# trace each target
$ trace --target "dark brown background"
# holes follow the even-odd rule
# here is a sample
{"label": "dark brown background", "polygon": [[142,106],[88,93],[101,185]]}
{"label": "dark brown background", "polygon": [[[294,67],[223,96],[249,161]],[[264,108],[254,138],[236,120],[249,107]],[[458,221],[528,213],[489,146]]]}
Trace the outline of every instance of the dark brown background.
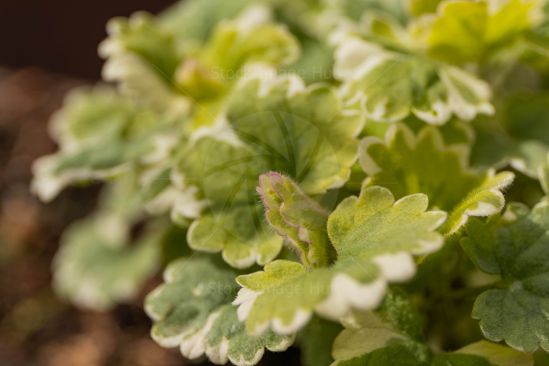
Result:
{"label": "dark brown background", "polygon": [[97,44],[106,37],[105,26],[107,20],[114,16],[126,16],[138,10],[157,12],[175,1],[171,0],[0,0],[0,66],[15,68],[30,66],[38,66],[53,72],[93,79],[99,78],[101,61],[97,55]]}

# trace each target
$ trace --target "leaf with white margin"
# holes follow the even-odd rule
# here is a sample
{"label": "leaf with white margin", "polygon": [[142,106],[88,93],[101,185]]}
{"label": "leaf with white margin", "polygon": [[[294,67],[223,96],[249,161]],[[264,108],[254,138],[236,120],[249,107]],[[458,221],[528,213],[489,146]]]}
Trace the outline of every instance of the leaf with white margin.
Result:
{"label": "leaf with white margin", "polygon": [[244,9],[235,19],[221,21],[215,28],[207,42],[198,50],[186,58],[176,72],[175,78],[178,86],[194,99],[199,100],[213,99],[222,95],[232,87],[238,79],[242,69],[246,64],[259,63],[276,67],[289,64],[298,58],[300,50],[297,40],[285,27],[272,21],[271,9],[263,5],[255,5]]}
{"label": "leaf with white margin", "polygon": [[377,121],[392,122],[400,121],[412,114],[429,124],[444,124],[454,115],[463,120],[471,120],[479,114],[493,114],[494,110],[490,102],[491,92],[489,85],[475,76],[454,66],[442,64],[412,53],[401,53],[384,48],[378,44],[370,42],[354,36],[346,36],[339,42],[335,55],[334,76],[342,82],[341,95],[347,104],[359,108],[370,118]]}
{"label": "leaf with white margin", "polygon": [[185,188],[181,178],[173,168],[173,162],[169,160],[166,164],[159,167],[155,166],[148,170],[141,172],[140,179],[141,190],[140,194],[145,204],[146,211],[156,216],[169,212],[172,220],[180,226],[187,227],[189,224],[188,219],[198,218],[203,210],[209,203],[199,198],[195,187]]}
{"label": "leaf with white margin", "polygon": [[117,82],[120,92],[134,99],[139,103],[160,112],[164,112],[171,116],[181,116],[188,113],[190,105],[189,99],[174,86],[174,75],[182,57],[177,52],[173,34],[161,29],[151,15],[144,13],[137,13],[128,18],[114,18],[107,25],[108,38],[102,42],[99,48],[99,53],[106,61],[103,70],[103,78],[108,81]]}
{"label": "leaf with white margin", "polygon": [[467,237],[461,240],[462,246],[476,265],[484,272],[501,276],[502,285],[486,291],[476,299],[472,314],[474,318],[480,320],[480,327],[485,337],[493,341],[504,341],[510,346],[521,351],[531,353],[539,347],[549,351],[549,319],[546,314],[549,307],[549,293],[547,289],[548,273],[548,256],[549,208],[546,201],[542,201],[530,211],[524,206],[512,205],[501,219],[496,217],[485,223],[479,220],[472,221],[466,229]]}
{"label": "leaf with white margin", "polygon": [[272,232],[264,222],[259,208],[247,205],[240,205],[218,210],[207,210],[190,225],[187,235],[189,246],[195,250],[213,253],[222,252],[223,259],[234,268],[246,268],[251,266],[255,263],[263,265],[273,260],[278,254],[282,247],[282,238]]}
{"label": "leaf with white margin", "polygon": [[329,212],[317,202],[305,194],[297,184],[287,177],[278,173],[270,172],[260,176],[257,190],[265,207],[265,215],[269,225],[298,251],[302,263],[314,267],[323,267],[330,263],[335,254],[327,236],[326,228]]}
{"label": "leaf with white margin", "polygon": [[166,225],[157,223],[153,223],[147,227],[145,232],[134,245],[130,246],[125,235],[119,235],[116,231],[127,229],[126,224],[117,220],[115,216],[98,215],[73,225],[64,233],[59,250],[54,258],[53,267],[53,281],[56,292],[76,305],[84,308],[103,311],[111,308],[119,302],[127,301],[135,297],[143,284],[154,274],[160,263],[160,242],[164,234]]}
{"label": "leaf with white margin", "polygon": [[93,88],[82,87],[71,90],[66,96],[61,109],[52,116],[49,127],[50,134],[61,146],[62,150],[73,151],[83,145],[88,146],[99,142],[112,136],[119,136],[130,123],[135,112],[133,104],[128,99],[117,94],[115,90],[105,85],[101,85]]}
{"label": "leaf with white margin", "polygon": [[291,64],[299,57],[300,48],[296,38],[284,26],[271,22],[272,15],[270,10],[267,6],[256,5],[244,9],[238,17],[233,20],[220,22],[197,57],[207,66],[216,67],[218,72],[233,73],[232,77],[246,63],[262,63],[275,66]]}
{"label": "leaf with white margin", "polygon": [[[239,147],[207,136],[198,140],[178,164],[178,170],[182,175],[184,182],[182,186],[191,188],[198,187],[197,197],[204,202],[202,214],[197,216],[188,231],[188,242],[192,249],[213,253],[221,252],[224,259],[232,266],[238,268],[249,267],[255,263],[266,264],[276,257],[282,247],[282,239],[270,231],[255,203],[257,199],[255,189],[259,175],[267,169],[262,161],[254,156],[256,155],[245,147]],[[180,205],[173,207],[177,210]],[[188,201],[181,201],[186,205]],[[212,155],[213,150],[216,154]]]}
{"label": "leaf with white margin", "polygon": [[454,0],[446,0],[439,3],[436,13],[421,17],[411,24],[412,32],[425,44],[427,53],[435,58],[454,63],[461,63],[479,61],[484,61],[492,54],[503,49],[515,47],[517,40],[526,35],[537,26],[542,18],[541,14],[544,1],[536,0],[484,0],[480,1]]}
{"label": "leaf with white margin", "polygon": [[126,98],[105,87],[86,90],[81,89],[69,94],[61,110],[55,114],[51,127],[52,136],[60,143],[59,152],[37,159],[33,166],[34,178],[30,188],[44,201],[52,200],[65,186],[73,183],[96,179],[104,179],[127,169],[130,162],[151,162],[156,159],[163,159],[167,149],[174,146],[161,139],[167,130],[172,131],[170,123],[149,110],[140,108],[134,105]]}
{"label": "leaf with white margin", "polygon": [[237,282],[243,287],[234,303],[239,305],[239,318],[246,320],[247,329],[253,333],[261,333],[268,327],[280,334],[290,334],[298,330],[306,324],[314,311],[326,318],[337,320],[354,309],[368,310],[376,308],[384,297],[388,282],[404,282],[415,275],[414,255],[428,254],[438,249],[442,244],[442,236],[435,231],[446,219],[445,213],[438,211],[426,211],[429,199],[423,194],[411,195],[396,201],[390,191],[381,187],[368,187],[363,189],[359,197],[352,196],[342,201],[328,219],[328,233],[338,257],[333,265],[310,270],[298,263],[285,260],[277,260],[265,266],[263,271],[237,277]]}
{"label": "leaf with white margin", "polygon": [[442,229],[443,234],[453,234],[465,224],[470,216],[488,216],[500,212],[505,202],[502,190],[511,184],[514,175],[508,171],[497,174],[492,170],[476,171],[467,166],[469,153],[467,145],[461,144],[445,145],[441,132],[434,126],[424,127],[416,136],[405,124],[395,124],[387,132],[385,142],[377,138],[368,137],[362,140],[359,150],[359,158],[362,168],[369,176],[364,183],[368,185],[380,185],[389,188],[398,197],[420,192],[428,195],[431,206],[449,212],[449,217]]}
{"label": "leaf with white margin", "polygon": [[[210,127],[202,126],[193,133],[177,164],[176,171],[182,178],[184,187],[196,187],[198,198],[209,203],[204,216],[192,224],[189,234],[189,244],[193,249],[211,252],[221,251],[230,264],[240,269],[256,262],[264,264],[276,257],[275,242],[281,248],[282,239],[271,233],[257,209],[258,202],[256,188],[260,174],[276,170],[293,178],[307,194],[321,194],[332,188],[341,187],[348,179],[353,165],[356,160],[357,136],[363,123],[359,116],[347,114],[342,108],[332,88],[323,85],[305,86],[302,80],[295,76],[279,76],[270,68],[261,67],[245,75],[231,94],[224,112]],[[216,222],[221,226],[212,231],[208,226]]]}
{"label": "leaf with white margin", "polygon": [[227,121],[238,138],[266,161],[270,169],[287,175],[296,180],[307,194],[320,194],[329,189],[341,187],[349,177],[351,168],[356,160],[357,137],[363,126],[363,118],[354,111],[346,110],[337,97],[334,89],[324,84],[313,84],[307,87],[301,79],[295,75],[276,75],[272,69],[258,68],[255,74],[251,73],[243,78],[229,100],[226,112]]}
{"label": "leaf with white margin", "polygon": [[205,354],[215,364],[224,364],[229,361],[236,365],[256,365],[264,354],[265,348],[274,352],[285,351],[293,343],[293,337],[276,335],[270,332],[258,337],[247,334],[243,323],[238,320],[235,307],[230,304],[236,293],[238,287],[234,281],[235,272],[217,265],[208,259],[195,257],[178,259],[170,264],[164,274],[165,282],[150,293],[145,300],[145,310],[154,323],[151,333],[153,339],[163,347],[179,347],[185,357],[193,360]]}

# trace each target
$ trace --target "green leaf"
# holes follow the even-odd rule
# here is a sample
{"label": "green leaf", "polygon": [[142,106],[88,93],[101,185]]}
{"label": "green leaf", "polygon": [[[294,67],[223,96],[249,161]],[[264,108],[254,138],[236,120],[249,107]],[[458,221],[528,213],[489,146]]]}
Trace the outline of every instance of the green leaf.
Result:
{"label": "green leaf", "polygon": [[328,366],[334,361],[331,354],[332,345],[336,337],[340,332],[342,328],[340,324],[322,319],[318,317],[314,317],[303,330],[299,338],[299,344],[301,352],[301,359],[304,366]]}
{"label": "green leaf", "polygon": [[[333,364],[337,365],[346,364],[345,361],[352,360],[386,347],[393,343],[402,343],[408,339],[390,324],[384,321],[377,315],[373,313],[357,313],[353,318],[343,321],[344,330],[339,334],[334,343],[333,348],[333,357],[338,361]],[[416,349],[417,356],[417,361],[421,359],[426,360],[430,357],[428,350],[422,350],[420,345],[416,345],[410,342],[406,345]]]}
{"label": "green leaf", "polygon": [[309,197],[290,179],[280,174],[271,172],[260,176],[258,190],[265,208],[266,219],[279,235],[286,239],[298,251],[302,263],[310,266],[321,267],[329,264],[334,254],[333,249],[327,237],[326,226],[329,213],[318,203]]}
{"label": "green leaf", "polygon": [[347,360],[333,362],[332,366],[367,366],[388,365],[411,366],[429,366],[429,363],[424,361],[418,357],[415,349],[402,343],[393,343],[367,354]]}
{"label": "green leaf", "polygon": [[488,1],[478,1],[474,2],[463,0],[454,1],[446,0],[440,3],[434,16],[425,16],[412,25],[413,29],[427,46],[427,51],[432,57],[452,62],[462,62],[481,61],[499,48],[512,47],[516,39],[539,24],[542,0],[513,0],[500,2]]}
{"label": "green leaf", "polygon": [[463,120],[471,120],[479,114],[493,114],[493,107],[490,103],[491,93],[489,85],[468,72],[449,65],[442,64],[412,53],[393,51],[378,44],[361,39],[355,36],[342,36],[336,51],[334,73],[337,79],[342,81],[341,93],[347,104],[355,106],[372,119],[377,121],[394,122],[404,119],[412,114],[430,124],[444,124],[454,115]]}
{"label": "green leaf", "polygon": [[522,353],[501,345],[485,341],[479,341],[479,342],[468,345],[457,351],[458,353],[474,355],[482,357],[486,359],[494,365],[499,366],[533,366],[533,362],[532,355]]}
{"label": "green leaf", "polygon": [[307,83],[329,81],[333,79],[332,71],[334,59],[332,49],[325,42],[312,38],[300,39],[301,49],[301,55],[295,62],[289,65],[282,67],[282,71],[297,74]]}
{"label": "green leaf", "polygon": [[[301,80],[293,76],[288,77],[276,76],[271,69],[261,68],[241,81],[232,94],[224,113],[217,118],[212,125],[199,127],[192,136],[191,141],[182,154],[176,170],[183,178],[184,187],[196,187],[201,197],[209,202],[207,217],[199,219],[192,227],[189,236],[189,245],[195,249],[211,252],[221,251],[230,264],[242,269],[256,262],[264,264],[273,259],[278,252],[273,249],[276,241],[280,250],[281,240],[269,232],[257,210],[257,195],[255,190],[260,175],[272,171],[282,172],[296,180],[307,194],[318,194],[343,185],[350,175],[351,167],[356,159],[357,136],[362,126],[360,118],[348,115],[342,109],[332,89],[325,86],[313,86],[306,88]],[[215,222],[220,225],[213,235],[208,225]],[[256,248],[244,248],[251,245]]]}
{"label": "green leaf", "polygon": [[538,178],[538,169],[546,162],[546,157],[549,152],[549,130],[546,126],[549,122],[549,94],[543,92],[539,93],[527,92],[517,92],[504,98],[495,117],[487,121],[483,120],[478,122],[475,126],[478,136],[475,142],[473,160],[477,164],[485,166],[490,165],[500,165],[509,164],[515,169],[526,175],[535,179]]}
{"label": "green leaf", "polygon": [[508,172],[495,174],[493,170],[477,171],[470,168],[467,163],[469,152],[466,144],[445,145],[441,132],[436,127],[430,126],[425,127],[416,135],[403,124],[397,124],[388,130],[385,141],[370,137],[364,139],[361,143],[359,151],[361,166],[368,176],[365,185],[381,185],[391,189],[397,198],[414,193],[424,193],[428,195],[431,206],[449,212],[449,218],[442,229],[444,234],[452,234],[464,225],[470,216],[488,216],[500,212],[506,202],[501,191],[513,181],[513,174]]}
{"label": "green leaf", "polygon": [[201,44],[207,40],[218,23],[225,19],[229,19],[235,16],[247,6],[253,2],[249,0],[233,0],[229,2],[222,0],[187,0],[178,2],[166,10],[158,16],[158,23],[162,28],[175,35],[176,41],[184,47],[191,47],[196,46],[195,43]]}
{"label": "green leaf", "polygon": [[[420,358],[414,348],[404,343],[394,343],[365,355],[348,360],[335,362],[332,366],[367,366],[386,365],[419,366],[508,366],[512,365],[523,366],[533,366],[529,356],[525,356],[526,362],[516,364],[507,362],[507,359],[501,363],[494,363],[494,360],[477,355],[462,353],[460,350],[454,353],[436,354],[432,358],[427,360]],[[517,359],[522,360],[519,356],[513,354],[512,362]]]}
{"label": "green leaf", "polygon": [[258,363],[266,349],[276,352],[284,351],[292,344],[293,338],[269,333],[256,337],[247,334],[243,324],[237,319],[236,308],[230,304],[237,290],[237,286],[234,280],[235,272],[216,265],[208,259],[195,257],[196,258],[182,258],[170,264],[164,274],[165,282],[148,295],[145,304],[146,313],[153,319],[154,323],[151,333],[154,340],[164,347],[179,347],[185,357],[192,359],[205,355],[215,364],[223,364],[229,361],[236,365],[254,365]]}
{"label": "green leaf", "polygon": [[375,12],[382,12],[402,22],[406,21],[408,17],[408,5],[406,1],[396,0],[345,0],[343,6],[345,10],[345,15],[353,19],[360,20],[360,18],[367,14]]}
{"label": "green leaf", "polygon": [[337,97],[334,89],[322,84],[316,84],[306,87],[301,79],[293,75],[277,76],[270,70],[259,68],[256,75],[252,74],[244,78],[230,99],[226,114],[228,122],[238,138],[265,160],[271,170],[280,172],[294,178],[307,194],[320,194],[329,189],[341,187],[349,177],[351,168],[356,159],[357,142],[355,138],[363,126],[363,121],[361,117],[343,108]]}
{"label": "green leaf", "polygon": [[444,0],[410,0],[409,3],[410,12],[415,16],[419,16],[424,14],[435,13],[439,4]]}
{"label": "green leaf", "polygon": [[189,112],[190,100],[179,90],[174,85],[174,78],[176,70],[181,61],[181,57],[177,52],[173,34],[161,29],[154,18],[145,13],[137,13],[128,18],[114,18],[108,24],[107,29],[109,37],[101,43],[99,50],[100,55],[106,60],[103,70],[103,76],[105,80],[118,83],[119,89],[122,93],[134,99],[140,104],[171,116],[183,116]]}
{"label": "green leaf", "polygon": [[82,145],[91,145],[100,143],[102,139],[108,139],[112,136],[119,137],[131,122],[134,114],[134,106],[128,99],[121,96],[107,86],[98,86],[94,88],[81,88],[75,89],[68,93],[60,110],[54,114],[50,126],[52,137],[66,150],[73,150]]}
{"label": "green leaf", "polygon": [[[385,302],[381,307],[379,313],[356,313],[344,320],[343,324],[345,328],[335,340],[333,350],[335,361],[331,366],[352,365],[386,365],[441,366],[533,366],[532,356],[498,344],[482,341],[470,345],[451,353],[435,353],[422,343],[422,338],[411,338],[399,327],[403,324],[386,317],[386,314],[400,309],[393,304]],[[406,307],[410,307],[409,301],[401,296],[396,296],[402,301],[407,302]],[[414,308],[413,313],[417,312]]]}
{"label": "green leaf", "polygon": [[35,177],[31,185],[33,191],[44,201],[52,200],[66,185],[97,179],[104,179],[127,170],[132,163],[151,163],[164,159],[174,145],[174,137],[173,126],[150,110],[137,107],[126,98],[119,95],[107,88],[97,88],[88,90],[78,90],[68,95],[62,110],[55,115],[52,126],[52,135],[60,143],[60,151],[38,159],[34,164],[33,169]]}
{"label": "green leaf", "polygon": [[238,78],[243,66],[249,63],[261,63],[275,67],[290,64],[298,58],[300,50],[298,42],[286,28],[271,21],[271,14],[270,9],[264,6],[257,5],[245,9],[236,19],[219,23],[206,43],[193,54],[189,56],[177,71],[176,80],[178,86],[195,99],[213,98],[219,96],[233,85]]}
{"label": "green leaf", "polygon": [[376,312],[356,312],[343,319],[342,323],[345,328],[338,336],[334,342],[332,354],[339,363],[359,357],[395,343],[402,343],[406,348],[414,349],[415,359],[426,361],[430,358],[429,350],[422,344],[423,338],[423,328],[419,313],[407,294],[400,289],[391,289],[385,299]]}
{"label": "green leaf", "polygon": [[284,21],[287,24],[298,34],[304,34],[307,36],[324,40],[331,30],[337,25],[338,21],[342,19],[341,15],[344,10],[344,1],[335,2],[322,0],[306,0],[302,1],[282,0],[269,0],[268,3],[272,4],[278,14]]}
{"label": "green leaf", "polygon": [[549,156],[547,161],[538,168],[538,178],[543,191],[545,195],[549,195]]}
{"label": "green leaf", "polygon": [[501,276],[503,282],[501,286],[484,292],[477,298],[473,310],[473,317],[480,320],[480,326],[484,336],[493,341],[504,341],[512,347],[524,352],[532,352],[539,347],[549,351],[549,323],[546,310],[549,306],[547,287],[547,235],[549,228],[549,206],[543,201],[529,212],[524,206],[514,206],[499,220],[493,219],[485,224],[475,219],[467,229],[467,237],[462,240],[462,246],[482,271]]}
{"label": "green leaf", "polygon": [[299,46],[296,39],[285,27],[272,23],[269,8],[262,6],[249,7],[234,20],[222,22],[217,26],[211,37],[200,52],[199,58],[205,65],[217,68],[215,71],[228,74],[234,78],[235,73],[246,63],[260,62],[275,66],[289,64],[296,60],[299,55]]}
{"label": "green leaf", "polygon": [[118,234],[117,230],[123,229],[122,223],[114,217],[103,215],[79,222],[70,227],[63,236],[61,246],[54,260],[54,287],[59,294],[79,306],[96,310],[106,310],[123,301],[127,301],[135,297],[145,281],[151,277],[157,269],[160,261],[160,247],[158,243],[162,238],[164,231],[161,226],[153,224],[148,226],[144,235],[133,246],[128,246],[127,238]]}
{"label": "green leaf", "polygon": [[278,255],[282,246],[282,238],[271,232],[262,220],[259,210],[252,206],[244,205],[206,212],[191,224],[188,233],[189,246],[195,250],[215,253],[221,251],[224,260],[235,268],[246,268],[256,263],[263,265],[269,262]]}
{"label": "green leaf", "polygon": [[260,333],[269,327],[279,334],[291,334],[307,323],[313,311],[327,318],[337,320],[353,309],[372,309],[378,306],[384,295],[388,282],[401,282],[410,279],[415,274],[415,265],[412,256],[433,252],[441,246],[443,238],[435,231],[445,219],[445,213],[427,210],[427,196],[420,194],[408,196],[396,202],[389,190],[379,187],[369,187],[364,189],[359,197],[349,197],[341,202],[328,219],[328,233],[338,257],[335,263],[329,267],[308,270],[301,264],[285,260],[277,260],[265,266],[263,271],[237,277],[237,282],[243,287],[234,303],[239,305],[239,319],[246,319],[247,329],[253,333]]}

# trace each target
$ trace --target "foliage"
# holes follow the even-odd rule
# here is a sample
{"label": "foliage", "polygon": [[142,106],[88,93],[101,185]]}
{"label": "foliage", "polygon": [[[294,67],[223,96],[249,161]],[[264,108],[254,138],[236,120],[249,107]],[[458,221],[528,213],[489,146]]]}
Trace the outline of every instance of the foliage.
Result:
{"label": "foliage", "polygon": [[255,365],[267,351],[282,352],[292,345],[300,347],[305,365],[532,366],[534,357],[549,352],[549,279],[546,274],[549,251],[549,119],[549,5],[546,0],[185,0],[157,16],[141,13],[108,22],[108,37],[100,46],[100,55],[105,58],[104,85],[73,91],[51,122],[51,134],[59,146],[58,151],[35,161],[32,189],[44,202],[54,199],[66,186],[102,182],[105,187],[96,212],[67,229],[53,264],[53,286],[61,296],[79,306],[103,311],[135,298],[156,273],[164,272],[163,282],[148,294],[143,307],[153,321],[151,337],[163,347],[177,347],[189,360],[204,356],[216,364]]}

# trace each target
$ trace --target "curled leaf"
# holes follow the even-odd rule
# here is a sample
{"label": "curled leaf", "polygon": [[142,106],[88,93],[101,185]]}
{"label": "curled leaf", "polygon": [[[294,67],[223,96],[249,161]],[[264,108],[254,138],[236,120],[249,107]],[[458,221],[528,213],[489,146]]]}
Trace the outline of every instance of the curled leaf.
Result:
{"label": "curled leaf", "polygon": [[288,178],[277,173],[268,173],[260,176],[258,190],[265,208],[266,218],[271,227],[275,229],[278,234],[288,240],[299,252],[302,263],[312,266],[325,266],[329,264],[333,255],[332,248],[327,236],[326,225],[328,218],[328,212],[318,203],[306,195],[299,186]]}
{"label": "curled leaf", "polygon": [[[185,187],[197,187],[201,197],[209,203],[206,216],[198,219],[189,232],[189,245],[195,249],[212,252],[220,250],[231,265],[242,268],[257,262],[263,264],[273,260],[281,246],[281,238],[270,232],[256,207],[258,201],[255,189],[260,175],[272,171],[279,171],[295,179],[307,194],[320,194],[331,188],[340,187],[349,178],[351,167],[356,159],[357,136],[362,125],[360,117],[346,114],[331,88],[318,85],[306,88],[301,79],[294,76],[278,76],[269,69],[261,69],[265,73],[244,77],[231,95],[224,114],[217,118],[212,126],[198,128],[176,167]],[[215,222],[219,224],[213,232],[207,225]],[[274,242],[278,242],[278,250],[274,250]],[[244,249],[252,243],[255,248]]]}
{"label": "curled leaf", "polygon": [[391,192],[381,187],[369,187],[364,189],[359,197],[350,197],[341,202],[328,219],[328,234],[337,253],[337,260],[331,266],[308,270],[301,264],[285,260],[278,260],[266,265],[263,271],[237,277],[237,281],[242,287],[235,302],[239,307],[239,317],[246,320],[247,329],[254,333],[261,333],[270,326],[278,334],[291,334],[305,325],[314,311],[325,317],[337,320],[353,309],[372,309],[378,306],[384,295],[388,283],[406,281],[415,275],[415,265],[412,256],[429,253],[439,248],[443,238],[435,231],[445,219],[445,213],[426,210],[428,204],[426,196],[419,194],[407,196],[395,202]]}

